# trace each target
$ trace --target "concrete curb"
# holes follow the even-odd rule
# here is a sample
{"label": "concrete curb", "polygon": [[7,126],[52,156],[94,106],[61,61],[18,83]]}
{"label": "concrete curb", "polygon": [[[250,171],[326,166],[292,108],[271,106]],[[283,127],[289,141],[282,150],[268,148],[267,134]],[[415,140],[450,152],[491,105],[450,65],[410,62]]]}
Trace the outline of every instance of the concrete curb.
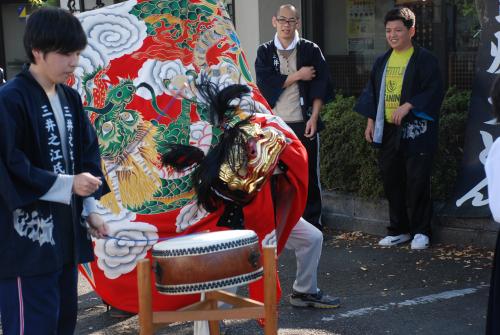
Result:
{"label": "concrete curb", "polygon": [[[348,194],[336,192],[323,192],[323,223],[331,228],[348,231],[360,231],[374,235],[383,236],[386,234],[386,227],[389,221],[388,214],[387,203],[384,199],[376,200],[368,200]],[[469,245],[486,248],[494,248],[500,225],[489,218],[465,218],[445,216],[439,214],[439,209],[436,209],[437,214],[435,217],[432,228],[433,232],[432,241],[436,243],[453,244],[461,246]]]}

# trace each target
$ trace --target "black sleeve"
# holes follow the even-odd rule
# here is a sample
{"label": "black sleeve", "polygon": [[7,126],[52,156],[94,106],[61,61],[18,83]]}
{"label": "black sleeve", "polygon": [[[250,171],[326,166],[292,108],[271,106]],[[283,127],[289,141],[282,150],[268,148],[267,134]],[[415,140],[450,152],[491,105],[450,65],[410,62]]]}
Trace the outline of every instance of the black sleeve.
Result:
{"label": "black sleeve", "polygon": [[444,95],[444,86],[438,61],[436,57],[429,53],[425,53],[418,63],[417,82],[419,86],[418,93],[410,98],[408,102],[413,105],[412,113],[418,117],[420,114],[427,115],[434,119],[437,118]]}
{"label": "black sleeve", "polygon": [[0,156],[0,183],[2,186],[2,192],[0,192],[0,204],[11,211],[19,207],[20,201],[18,194],[15,191],[16,189],[10,177],[6,166],[3,160]]}
{"label": "black sleeve", "polygon": [[310,96],[311,102],[316,99],[321,99],[325,103],[330,102],[333,98],[334,94],[332,81],[330,71],[327,63],[322,53],[320,48],[316,45],[312,43],[312,64],[316,72],[316,77],[311,81],[310,90]]}
{"label": "black sleeve", "polygon": [[276,71],[273,65],[273,58],[270,49],[264,45],[261,45],[258,49],[255,64],[257,86],[271,107],[272,109],[276,104],[276,103],[284,89],[283,86],[288,76],[280,74],[280,72]]}
{"label": "black sleeve", "polygon": [[34,165],[25,151],[29,148],[34,151],[36,143],[30,143],[26,144],[26,140],[34,139],[33,129],[28,116],[24,109],[29,105],[26,101],[22,101],[22,96],[10,90],[7,92],[3,90],[0,99],[0,159],[3,164],[0,168],[4,169],[5,173],[1,172],[2,176],[2,189],[7,207],[11,210],[28,205],[36,201],[49,190],[57,178],[57,174],[53,172]]}

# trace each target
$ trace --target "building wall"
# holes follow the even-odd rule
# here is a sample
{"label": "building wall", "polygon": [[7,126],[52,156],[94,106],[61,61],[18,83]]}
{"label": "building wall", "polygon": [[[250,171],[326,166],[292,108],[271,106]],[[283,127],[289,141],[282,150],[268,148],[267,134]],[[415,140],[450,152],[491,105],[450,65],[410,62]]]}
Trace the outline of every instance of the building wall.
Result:
{"label": "building wall", "polygon": [[256,55],[257,46],[259,43],[259,32],[260,28],[259,23],[259,3],[262,1],[256,0],[242,0],[238,1],[234,1],[235,15],[235,27],[243,49],[245,53],[248,62],[253,76],[255,76],[254,66],[254,62]]}

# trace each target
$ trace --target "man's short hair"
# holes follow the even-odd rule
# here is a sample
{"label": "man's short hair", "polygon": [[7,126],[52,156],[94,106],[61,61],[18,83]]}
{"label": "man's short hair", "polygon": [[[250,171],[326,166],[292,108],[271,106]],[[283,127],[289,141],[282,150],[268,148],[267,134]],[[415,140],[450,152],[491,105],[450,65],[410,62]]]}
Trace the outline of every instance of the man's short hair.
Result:
{"label": "man's short hair", "polygon": [[492,106],[492,113],[495,118],[496,118],[498,124],[499,122],[500,124],[500,76],[497,76],[491,88],[491,93],[490,91]]}
{"label": "man's short hair", "polygon": [[405,7],[398,7],[393,9],[388,12],[387,13],[384,19],[384,27],[388,22],[393,21],[401,20],[405,26],[409,29],[415,26],[416,20],[415,15],[409,8]]}
{"label": "man's short hair", "polygon": [[55,52],[65,54],[85,49],[87,43],[87,39],[79,20],[68,11],[57,7],[44,7],[33,12],[28,18],[23,39],[25,51],[31,63],[35,63],[34,57],[32,52],[33,48],[39,50],[44,53]]}
{"label": "man's short hair", "polygon": [[281,9],[283,8],[287,8],[295,12],[295,15],[298,20],[300,17],[299,11],[297,9],[294,5],[290,4],[285,4],[278,7],[278,8],[275,14],[275,17],[278,17]]}

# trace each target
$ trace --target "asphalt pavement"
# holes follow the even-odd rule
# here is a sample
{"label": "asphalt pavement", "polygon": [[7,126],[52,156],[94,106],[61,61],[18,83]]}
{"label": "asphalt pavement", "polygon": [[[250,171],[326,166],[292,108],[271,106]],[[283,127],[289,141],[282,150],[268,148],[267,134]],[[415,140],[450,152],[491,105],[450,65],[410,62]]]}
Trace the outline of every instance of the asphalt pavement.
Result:
{"label": "asphalt pavement", "polygon": [[[319,310],[293,307],[287,302],[295,275],[295,256],[287,250],[280,256],[279,269],[283,295],[279,308],[279,335],[401,335],[414,334],[433,335],[474,335],[484,334],[491,264],[493,254],[492,250],[463,247],[458,248],[450,245],[433,245],[430,249],[419,251],[410,250],[409,244],[390,248],[382,248],[377,245],[378,238],[357,232],[344,233],[327,229],[318,275],[319,287],[328,294],[340,297],[342,303],[339,309]],[[118,319],[112,317],[84,279],[80,277],[78,322],[76,334],[138,334],[138,316]],[[258,335],[264,333],[255,320],[242,320],[223,322],[221,335]],[[170,324],[156,333],[163,335],[177,335],[192,334],[193,326],[190,322]]]}
{"label": "asphalt pavement", "polygon": [[[279,335],[376,335],[381,334],[469,335],[484,334],[487,302],[493,250],[464,247],[458,248],[448,245],[434,245],[430,249],[419,251],[410,250],[409,244],[390,248],[382,248],[377,245],[378,238],[357,232],[344,233],[327,229],[319,271],[318,278],[320,288],[327,293],[341,298],[342,304],[340,308],[331,310],[319,310],[293,307],[287,302],[295,275],[295,256],[287,250],[280,256],[279,269],[283,295],[279,308]],[[138,316],[121,319],[112,318],[101,301],[91,290],[85,280],[81,280],[80,287],[77,334],[138,334]],[[264,333],[254,320],[224,321],[221,333],[227,335],[255,335]],[[171,335],[192,334],[192,323],[186,322],[169,325],[156,334]]]}

